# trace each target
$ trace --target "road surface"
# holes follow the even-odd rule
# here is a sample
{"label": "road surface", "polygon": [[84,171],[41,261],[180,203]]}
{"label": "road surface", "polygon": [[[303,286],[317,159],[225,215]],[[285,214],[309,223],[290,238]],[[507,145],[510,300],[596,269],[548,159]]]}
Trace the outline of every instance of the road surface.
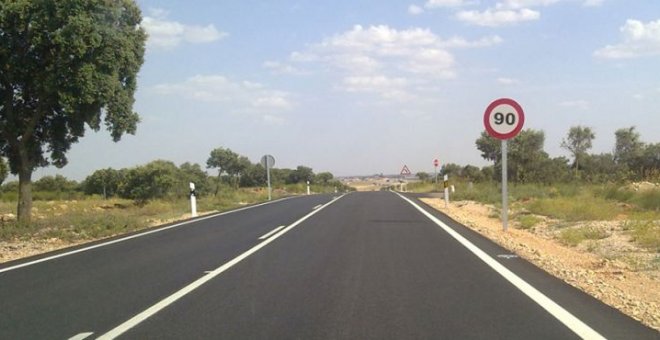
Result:
{"label": "road surface", "polygon": [[466,339],[571,339],[576,338],[658,339],[660,334],[549,275],[411,197],[388,192],[297,197],[151,230],[139,234],[0,265],[0,339],[149,339],[205,338],[210,339]]}

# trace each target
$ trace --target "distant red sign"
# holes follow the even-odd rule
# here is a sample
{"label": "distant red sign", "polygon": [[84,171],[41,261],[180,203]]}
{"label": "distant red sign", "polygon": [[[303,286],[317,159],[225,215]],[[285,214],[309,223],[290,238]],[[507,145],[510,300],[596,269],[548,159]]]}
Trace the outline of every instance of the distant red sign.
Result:
{"label": "distant red sign", "polygon": [[438,167],[439,165],[439,161],[438,159],[434,159],[433,163],[434,167]]}
{"label": "distant red sign", "polygon": [[404,176],[411,175],[411,172],[407,166],[408,165],[404,165],[400,173],[400,175]]}

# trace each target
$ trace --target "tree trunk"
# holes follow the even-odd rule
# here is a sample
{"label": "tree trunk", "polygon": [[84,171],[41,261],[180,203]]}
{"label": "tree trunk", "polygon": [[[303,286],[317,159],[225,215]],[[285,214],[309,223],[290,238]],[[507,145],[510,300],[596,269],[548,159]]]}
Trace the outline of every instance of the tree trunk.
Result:
{"label": "tree trunk", "polygon": [[31,222],[32,196],[32,179],[31,181],[32,174],[32,170],[21,169],[19,173],[19,194],[17,211],[19,224],[24,225],[29,225]]}

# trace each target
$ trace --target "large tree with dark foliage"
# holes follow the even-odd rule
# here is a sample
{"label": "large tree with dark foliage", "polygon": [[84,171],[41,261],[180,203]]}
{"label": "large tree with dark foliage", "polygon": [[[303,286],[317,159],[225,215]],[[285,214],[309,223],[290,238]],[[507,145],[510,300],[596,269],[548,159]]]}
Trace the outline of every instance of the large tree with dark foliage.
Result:
{"label": "large tree with dark foliage", "polygon": [[29,223],[32,203],[31,180],[34,169],[52,164],[60,168],[67,164],[66,151],[83,136],[87,126],[97,132],[103,122],[116,142],[125,133],[134,133],[139,119],[138,115],[132,110],[137,74],[143,62],[146,34],[140,26],[141,13],[134,0],[16,0],[0,2],[0,155],[8,159],[10,170],[19,177],[18,219],[22,223]]}

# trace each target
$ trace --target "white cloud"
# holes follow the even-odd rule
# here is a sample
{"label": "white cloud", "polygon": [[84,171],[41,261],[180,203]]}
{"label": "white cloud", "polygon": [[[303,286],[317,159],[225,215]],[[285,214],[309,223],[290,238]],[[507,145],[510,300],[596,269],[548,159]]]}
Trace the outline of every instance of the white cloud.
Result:
{"label": "white cloud", "polygon": [[545,6],[549,6],[557,3],[563,0],[505,0],[505,1],[497,4],[495,8],[502,9],[519,9],[537,7]]}
{"label": "white cloud", "polygon": [[193,43],[194,44],[207,43],[219,40],[226,37],[229,34],[217,30],[215,26],[211,24],[204,26],[183,24],[176,21],[172,21],[167,19],[168,12],[162,9],[152,9],[149,16],[144,17],[141,24],[148,34],[148,39],[147,44],[154,47],[167,49],[176,47],[183,42]]}
{"label": "white cloud", "polygon": [[605,0],[585,0],[583,4],[584,7],[596,7],[601,6],[604,1]]}
{"label": "white cloud", "polygon": [[290,65],[275,61],[266,61],[261,65],[265,68],[271,71],[272,73],[277,74],[300,75],[307,74],[303,71]]}
{"label": "white cloud", "polygon": [[493,9],[489,8],[484,11],[471,10],[461,11],[456,14],[456,18],[460,20],[473,25],[482,26],[495,27],[507,25],[512,25],[521,22],[538,20],[540,17],[540,12],[526,8],[518,9]]}
{"label": "white cloud", "polygon": [[624,40],[621,44],[609,45],[595,51],[594,54],[596,57],[610,59],[627,59],[646,56],[653,56],[660,55],[660,19],[646,23],[632,19],[628,19],[624,25],[619,28],[623,36]]}
{"label": "white cloud", "polygon": [[460,37],[453,37],[447,40],[441,42],[440,45],[447,48],[475,48],[490,47],[499,44],[503,42],[502,38],[496,35],[492,36],[488,36],[474,41],[469,41],[464,38]]}
{"label": "white cloud", "polygon": [[468,2],[464,0],[429,0],[423,5],[427,8],[433,8],[454,7],[458,7],[463,6],[468,4]]}
{"label": "white cloud", "polygon": [[497,79],[497,82],[503,85],[515,85],[520,83],[521,82],[517,79],[504,77],[501,77]]}
{"label": "white cloud", "polygon": [[[308,47],[304,50],[291,53],[289,63],[306,63],[308,67],[320,66],[331,74],[337,74],[341,79],[335,88],[352,93],[379,93],[382,98],[400,102],[414,98],[420,86],[456,77],[454,56],[448,50],[452,48],[475,48],[492,46],[503,42],[499,36],[490,36],[473,41],[460,37],[454,37],[444,40],[428,29],[414,28],[399,30],[385,25],[364,27],[358,25],[347,31],[334,35]],[[406,79],[414,79],[414,82]]]}
{"label": "white cloud", "polygon": [[418,15],[424,12],[424,10],[422,7],[412,4],[408,6],[408,13],[412,15]]}
{"label": "white cloud", "polygon": [[573,108],[581,110],[587,110],[591,107],[589,102],[585,100],[580,99],[578,100],[570,100],[564,101],[559,103],[560,106],[568,108]]}
{"label": "white cloud", "polygon": [[261,113],[265,111],[269,113],[285,111],[291,109],[294,105],[290,99],[291,95],[287,92],[272,90],[261,84],[247,81],[237,82],[220,75],[198,75],[177,83],[167,83],[156,85],[153,90],[159,94],[169,96],[178,96],[190,100],[214,104],[236,113]]}

